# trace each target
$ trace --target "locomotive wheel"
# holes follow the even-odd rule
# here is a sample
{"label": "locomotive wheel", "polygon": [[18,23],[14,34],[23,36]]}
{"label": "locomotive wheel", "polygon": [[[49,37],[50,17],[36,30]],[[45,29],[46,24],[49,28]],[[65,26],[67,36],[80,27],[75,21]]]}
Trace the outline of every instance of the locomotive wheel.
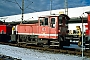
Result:
{"label": "locomotive wheel", "polygon": [[80,40],[78,43],[79,48],[80,46],[81,48],[82,43]]}

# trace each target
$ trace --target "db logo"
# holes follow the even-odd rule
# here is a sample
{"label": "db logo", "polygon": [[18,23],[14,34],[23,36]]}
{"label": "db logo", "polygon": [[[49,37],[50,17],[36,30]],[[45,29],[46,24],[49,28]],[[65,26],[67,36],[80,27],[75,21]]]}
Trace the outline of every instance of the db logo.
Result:
{"label": "db logo", "polygon": [[45,28],[42,28],[42,31],[45,31]]}

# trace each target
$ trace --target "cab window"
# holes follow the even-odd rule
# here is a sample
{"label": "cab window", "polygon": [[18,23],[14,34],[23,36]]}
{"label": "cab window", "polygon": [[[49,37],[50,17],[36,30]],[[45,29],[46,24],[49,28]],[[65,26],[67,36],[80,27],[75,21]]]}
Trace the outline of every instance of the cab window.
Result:
{"label": "cab window", "polygon": [[62,18],[63,17],[59,16],[59,24],[62,24]]}
{"label": "cab window", "polygon": [[47,24],[48,26],[48,18],[45,18],[44,22],[46,26]]}
{"label": "cab window", "polygon": [[55,26],[55,18],[51,18],[51,27],[54,28]]}
{"label": "cab window", "polygon": [[40,25],[44,25],[44,18],[40,18]]}
{"label": "cab window", "polygon": [[48,25],[48,18],[40,18],[40,25]]}
{"label": "cab window", "polygon": [[55,18],[51,18],[51,23],[54,24],[55,24]]}

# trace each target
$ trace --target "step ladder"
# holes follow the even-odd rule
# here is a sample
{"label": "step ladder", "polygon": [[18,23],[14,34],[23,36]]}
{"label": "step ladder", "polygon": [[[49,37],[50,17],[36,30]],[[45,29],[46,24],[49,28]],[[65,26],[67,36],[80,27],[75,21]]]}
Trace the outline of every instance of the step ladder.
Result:
{"label": "step ladder", "polygon": [[59,47],[59,41],[50,41],[51,45],[49,46],[54,46],[55,48],[55,46]]}

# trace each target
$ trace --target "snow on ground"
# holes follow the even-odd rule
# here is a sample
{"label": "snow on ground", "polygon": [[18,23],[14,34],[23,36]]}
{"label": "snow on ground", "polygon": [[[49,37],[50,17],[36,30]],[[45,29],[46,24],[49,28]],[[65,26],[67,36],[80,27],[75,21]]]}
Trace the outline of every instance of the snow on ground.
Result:
{"label": "snow on ground", "polygon": [[[11,46],[3,45],[0,44],[0,54],[2,54],[16,58],[18,58],[24,60],[82,60],[82,57],[78,56],[71,55],[67,54],[57,54],[51,53],[47,51],[48,52],[45,52],[38,50],[29,49],[16,47]],[[90,60],[90,58],[88,58],[84,57],[84,60]]]}

